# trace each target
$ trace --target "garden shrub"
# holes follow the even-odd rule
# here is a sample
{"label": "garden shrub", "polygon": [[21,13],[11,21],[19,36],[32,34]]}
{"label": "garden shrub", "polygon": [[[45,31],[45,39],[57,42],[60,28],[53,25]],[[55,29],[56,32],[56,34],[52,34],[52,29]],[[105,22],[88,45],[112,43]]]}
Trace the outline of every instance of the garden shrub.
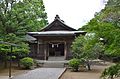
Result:
{"label": "garden shrub", "polygon": [[33,59],[29,57],[26,57],[20,60],[20,64],[23,65],[24,68],[26,69],[30,69],[34,64],[34,60]]}
{"label": "garden shrub", "polygon": [[73,72],[74,71],[78,71],[80,63],[78,59],[74,58],[73,60],[72,58],[69,62],[69,66],[72,67]]}
{"label": "garden shrub", "polygon": [[120,63],[118,63],[116,64],[111,66],[107,68],[102,72],[101,79],[117,79],[115,78],[119,79],[116,77],[120,77]]}

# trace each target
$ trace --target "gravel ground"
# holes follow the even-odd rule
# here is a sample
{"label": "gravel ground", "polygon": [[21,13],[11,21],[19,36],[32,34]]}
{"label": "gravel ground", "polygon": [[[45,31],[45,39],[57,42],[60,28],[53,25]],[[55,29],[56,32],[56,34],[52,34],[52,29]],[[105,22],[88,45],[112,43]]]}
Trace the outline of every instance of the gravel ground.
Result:
{"label": "gravel ground", "polygon": [[32,70],[25,74],[13,77],[13,79],[58,79],[61,75],[66,69],[67,68],[37,68],[39,69]]}
{"label": "gravel ground", "polygon": [[[12,69],[12,76],[17,76],[18,75],[27,73],[27,72],[31,70],[24,70],[13,68]],[[9,74],[8,73],[9,69],[7,68],[5,69],[0,70],[0,76],[8,76]]]}
{"label": "gravel ground", "polygon": [[[16,68],[12,68],[12,76],[17,76],[18,75],[27,73],[27,72],[31,70],[23,70]],[[9,69],[7,68],[5,69],[0,69],[0,79],[9,79],[8,76],[9,74],[8,73]]]}
{"label": "gravel ground", "polygon": [[[112,64],[108,64],[106,65],[96,65],[92,66],[92,70],[90,71],[84,71],[86,70],[77,72],[71,72],[70,68],[69,70],[68,68],[67,70],[62,76],[60,79],[100,79],[100,76],[103,70]],[[120,78],[116,78],[116,79],[120,79]]]}

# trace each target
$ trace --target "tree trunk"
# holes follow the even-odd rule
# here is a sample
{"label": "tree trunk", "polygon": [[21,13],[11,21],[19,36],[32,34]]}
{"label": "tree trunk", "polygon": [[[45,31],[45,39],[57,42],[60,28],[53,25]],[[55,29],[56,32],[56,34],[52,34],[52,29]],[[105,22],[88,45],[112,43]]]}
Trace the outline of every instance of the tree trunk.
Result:
{"label": "tree trunk", "polygon": [[7,60],[5,60],[4,63],[4,68],[7,68]]}
{"label": "tree trunk", "polygon": [[20,68],[20,60],[18,59],[17,63],[18,61],[18,68]]}
{"label": "tree trunk", "polygon": [[113,74],[110,78],[110,79],[114,79],[113,76]]}
{"label": "tree trunk", "polygon": [[91,68],[89,60],[87,60],[87,65],[89,72],[91,69]]}
{"label": "tree trunk", "polygon": [[3,57],[4,67],[5,68],[7,68],[8,58],[7,53],[4,53]]}

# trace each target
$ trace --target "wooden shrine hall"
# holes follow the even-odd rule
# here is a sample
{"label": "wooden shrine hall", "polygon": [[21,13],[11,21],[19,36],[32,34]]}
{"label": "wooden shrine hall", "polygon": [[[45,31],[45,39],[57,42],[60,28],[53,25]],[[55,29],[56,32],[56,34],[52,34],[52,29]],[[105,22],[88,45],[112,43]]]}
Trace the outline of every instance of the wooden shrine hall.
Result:
{"label": "wooden shrine hall", "polygon": [[79,34],[84,35],[87,33],[83,31],[79,31],[66,25],[63,20],[62,21],[58,15],[57,14],[53,22],[48,25],[38,32],[28,32],[27,34],[35,38],[36,40],[30,42],[30,52],[31,50],[30,56],[32,56],[32,57],[44,60],[48,60],[49,57],[58,56],[64,56],[64,59],[70,59],[72,56],[71,45],[75,38],[75,37],[81,35]]}

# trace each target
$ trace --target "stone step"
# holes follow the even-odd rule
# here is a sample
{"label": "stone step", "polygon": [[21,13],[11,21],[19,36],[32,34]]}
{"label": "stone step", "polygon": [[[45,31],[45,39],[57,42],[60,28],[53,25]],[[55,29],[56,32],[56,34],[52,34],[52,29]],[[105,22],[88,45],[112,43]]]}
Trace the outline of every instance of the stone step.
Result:
{"label": "stone step", "polygon": [[64,56],[60,56],[62,57],[50,57],[49,56],[48,61],[64,61]]}
{"label": "stone step", "polygon": [[43,66],[45,68],[64,68],[64,64],[62,63],[44,63]]}

